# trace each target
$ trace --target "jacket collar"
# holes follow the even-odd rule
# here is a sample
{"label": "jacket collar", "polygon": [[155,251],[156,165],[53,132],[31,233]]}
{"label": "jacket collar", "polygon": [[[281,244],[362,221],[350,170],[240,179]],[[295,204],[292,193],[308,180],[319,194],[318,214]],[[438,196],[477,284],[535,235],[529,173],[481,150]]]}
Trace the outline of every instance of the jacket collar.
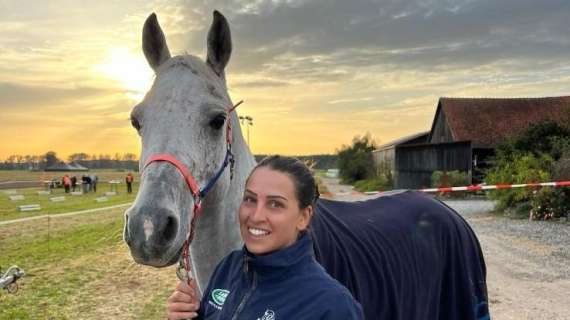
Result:
{"label": "jacket collar", "polygon": [[265,255],[256,255],[248,251],[245,246],[243,248],[245,261],[252,270],[257,273],[263,278],[268,277],[278,276],[290,269],[314,259],[313,242],[310,236],[307,232],[303,232],[299,239],[293,244],[287,247]]}

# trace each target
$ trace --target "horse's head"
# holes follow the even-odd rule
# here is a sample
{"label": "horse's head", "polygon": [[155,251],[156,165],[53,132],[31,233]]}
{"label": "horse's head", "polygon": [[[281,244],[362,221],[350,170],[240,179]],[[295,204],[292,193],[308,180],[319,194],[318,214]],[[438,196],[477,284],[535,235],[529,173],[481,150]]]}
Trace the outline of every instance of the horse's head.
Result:
{"label": "horse's head", "polygon": [[[141,103],[133,108],[130,119],[142,140],[142,151],[140,159],[141,185],[135,201],[125,213],[124,239],[129,246],[134,259],[139,263],[160,267],[172,264],[178,260],[183,244],[189,233],[189,223],[193,216],[194,199],[180,171],[172,163],[161,161],[146,163],[153,156],[159,154],[170,154],[190,172],[199,186],[203,186],[217,173],[225,159],[227,147],[226,134],[228,120],[236,128],[239,124],[237,117],[228,111],[232,106],[225,84],[224,69],[231,54],[231,42],[229,26],[225,18],[216,11],[207,39],[207,61],[188,55],[171,57],[164,35],[154,13],[148,17],[143,27],[143,51],[156,76],[152,87]],[[216,203],[229,188],[230,180],[229,170],[225,170],[207,197],[208,203]]]}

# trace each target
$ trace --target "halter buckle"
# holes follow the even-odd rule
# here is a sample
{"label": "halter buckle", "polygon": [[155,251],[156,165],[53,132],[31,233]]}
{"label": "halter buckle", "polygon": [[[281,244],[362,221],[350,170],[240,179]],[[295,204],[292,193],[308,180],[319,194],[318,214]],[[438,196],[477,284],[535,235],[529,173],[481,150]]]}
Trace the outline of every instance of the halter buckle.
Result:
{"label": "halter buckle", "polygon": [[176,269],[176,274],[179,280],[182,281],[189,283],[193,278],[189,269],[188,272],[185,268],[183,263],[182,260],[180,260],[177,268]]}

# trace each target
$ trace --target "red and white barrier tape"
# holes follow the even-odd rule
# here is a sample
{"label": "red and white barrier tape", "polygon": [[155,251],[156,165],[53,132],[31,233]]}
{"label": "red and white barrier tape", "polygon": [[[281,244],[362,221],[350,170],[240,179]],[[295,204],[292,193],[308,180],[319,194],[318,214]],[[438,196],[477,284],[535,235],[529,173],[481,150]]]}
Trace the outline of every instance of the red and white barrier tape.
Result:
{"label": "red and white barrier tape", "polygon": [[429,193],[430,192],[442,192],[465,191],[492,190],[508,189],[530,187],[570,187],[570,181],[559,181],[555,182],[534,183],[520,184],[508,184],[486,185],[475,185],[455,187],[444,187],[434,188],[418,189],[417,191]]}

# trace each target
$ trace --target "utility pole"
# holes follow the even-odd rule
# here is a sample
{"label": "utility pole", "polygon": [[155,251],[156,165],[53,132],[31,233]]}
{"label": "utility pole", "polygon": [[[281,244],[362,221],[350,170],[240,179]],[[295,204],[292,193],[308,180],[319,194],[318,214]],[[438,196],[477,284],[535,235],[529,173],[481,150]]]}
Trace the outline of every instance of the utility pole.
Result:
{"label": "utility pole", "polygon": [[247,138],[247,142],[248,146],[250,146],[249,137],[249,127],[252,126],[253,126],[253,118],[249,116],[239,116],[239,119],[242,125],[246,124]]}

